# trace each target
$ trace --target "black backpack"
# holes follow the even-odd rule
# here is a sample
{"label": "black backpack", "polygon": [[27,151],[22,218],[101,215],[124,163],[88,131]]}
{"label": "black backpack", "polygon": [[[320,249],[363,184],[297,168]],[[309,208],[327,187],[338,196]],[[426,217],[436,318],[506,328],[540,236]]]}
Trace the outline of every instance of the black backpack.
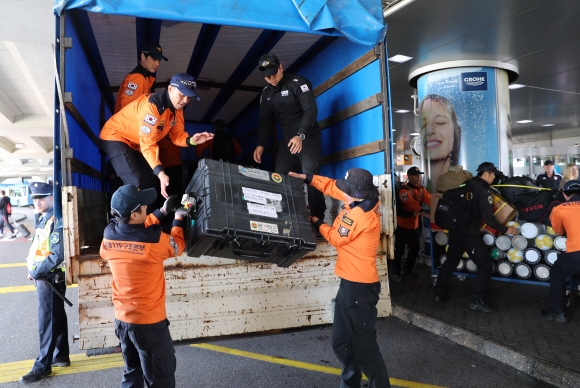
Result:
{"label": "black backpack", "polygon": [[476,215],[476,206],[473,200],[473,188],[470,181],[467,181],[458,187],[444,192],[442,198],[439,199],[435,213],[435,223],[440,227],[452,231],[466,230]]}
{"label": "black backpack", "polygon": [[215,135],[213,139],[213,150],[212,159],[217,160],[227,161],[231,163],[235,162],[236,157],[233,139],[231,135],[223,131],[218,131]]}

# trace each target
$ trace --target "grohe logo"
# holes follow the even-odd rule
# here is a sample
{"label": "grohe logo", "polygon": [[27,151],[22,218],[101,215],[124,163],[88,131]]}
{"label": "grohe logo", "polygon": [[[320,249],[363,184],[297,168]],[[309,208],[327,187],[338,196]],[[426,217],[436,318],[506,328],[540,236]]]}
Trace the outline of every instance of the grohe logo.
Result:
{"label": "grohe logo", "polygon": [[472,91],[487,90],[487,80],[488,76],[487,72],[470,72],[468,73],[461,73],[461,79],[462,91]]}

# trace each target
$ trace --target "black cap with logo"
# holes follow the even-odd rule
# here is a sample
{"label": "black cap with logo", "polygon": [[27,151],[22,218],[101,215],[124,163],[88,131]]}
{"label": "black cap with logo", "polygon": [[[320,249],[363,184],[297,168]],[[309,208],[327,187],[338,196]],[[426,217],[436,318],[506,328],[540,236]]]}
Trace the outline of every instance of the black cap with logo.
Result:
{"label": "black cap with logo", "polygon": [[425,173],[423,172],[421,172],[418,167],[412,167],[407,170],[407,175],[410,176],[415,176],[420,175]]}
{"label": "black cap with logo", "polygon": [[546,166],[550,165],[554,165],[554,162],[551,160],[546,160],[543,165]]}
{"label": "black cap with logo", "polygon": [[262,77],[267,77],[277,74],[280,63],[276,55],[272,54],[267,54],[262,56],[259,60],[258,68],[261,72]]}
{"label": "black cap with logo", "polygon": [[352,168],[348,170],[344,179],[338,179],[336,182],[336,187],[351,197],[354,198],[366,200],[376,198],[379,196],[378,189],[374,186],[372,174],[368,170],[357,168]]}
{"label": "black cap with logo", "polygon": [[164,57],[162,53],[162,49],[160,45],[158,44],[149,43],[145,43],[142,47],[141,52],[150,56],[155,60],[159,60],[164,59],[162,60],[168,61],[168,58]]}
{"label": "black cap with logo", "polygon": [[141,191],[134,185],[129,184],[122,186],[113,193],[111,201],[111,209],[117,217],[128,217],[141,206],[150,204],[154,202],[157,196],[157,192],[155,188],[146,189]]}

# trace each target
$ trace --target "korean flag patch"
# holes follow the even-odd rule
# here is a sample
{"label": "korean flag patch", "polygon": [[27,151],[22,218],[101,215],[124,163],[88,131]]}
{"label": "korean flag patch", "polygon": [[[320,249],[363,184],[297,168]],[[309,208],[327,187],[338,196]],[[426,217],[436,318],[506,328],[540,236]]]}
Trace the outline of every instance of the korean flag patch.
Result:
{"label": "korean flag patch", "polygon": [[157,118],[149,114],[147,114],[144,119],[144,122],[152,126],[154,126],[156,124],[157,120]]}
{"label": "korean flag patch", "polygon": [[137,90],[138,86],[138,85],[132,82],[129,82],[127,86],[127,88],[133,90]]}
{"label": "korean flag patch", "polygon": [[341,225],[338,230],[340,236],[343,237],[347,237],[350,230],[342,225]]}
{"label": "korean flag patch", "polygon": [[308,92],[309,90],[308,86],[306,85],[308,84],[303,84],[305,85],[301,85],[300,87],[303,93]]}

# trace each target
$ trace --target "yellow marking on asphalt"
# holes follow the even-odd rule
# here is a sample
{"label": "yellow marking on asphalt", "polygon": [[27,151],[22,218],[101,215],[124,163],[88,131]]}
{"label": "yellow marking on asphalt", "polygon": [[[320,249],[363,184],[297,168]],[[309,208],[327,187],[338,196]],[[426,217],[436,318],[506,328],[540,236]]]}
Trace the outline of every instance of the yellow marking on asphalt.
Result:
{"label": "yellow marking on asphalt", "polygon": [[26,267],[26,263],[24,262],[22,263],[16,263],[0,264],[0,268],[4,268],[21,267]]}
{"label": "yellow marking on asphalt", "polygon": [[[0,294],[12,293],[23,292],[35,291],[36,287],[33,285],[29,285],[25,286],[18,286],[4,287],[0,287]],[[77,288],[79,284],[75,284],[67,286],[67,288]]]}
{"label": "yellow marking on asphalt", "polygon": [[[248,358],[266,362],[319,372],[328,374],[337,375],[341,375],[341,369],[337,368],[303,362],[282,358],[230,348],[209,344],[193,344],[190,346],[199,348]],[[395,386],[409,388],[443,388],[440,386],[426,384],[412,381],[390,378],[390,383]],[[366,376],[363,375],[363,379],[367,381]]]}
{"label": "yellow marking on asphalt", "polygon": [[[70,356],[71,362],[71,366],[67,367],[54,367],[50,376],[63,375],[88,372],[107,369],[124,367],[124,361],[121,354],[107,355],[102,356],[88,357],[84,354],[75,354]],[[0,383],[12,382],[19,381],[20,377],[29,372],[35,360],[16,361],[15,362],[0,364]]]}

